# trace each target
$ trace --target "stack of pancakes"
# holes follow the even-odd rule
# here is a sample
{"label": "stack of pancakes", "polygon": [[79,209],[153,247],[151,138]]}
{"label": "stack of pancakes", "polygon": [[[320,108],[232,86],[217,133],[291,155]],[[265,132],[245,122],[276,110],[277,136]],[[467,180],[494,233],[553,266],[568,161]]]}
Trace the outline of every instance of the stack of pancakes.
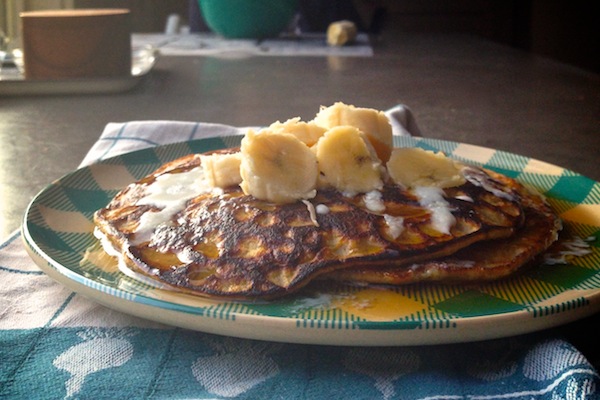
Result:
{"label": "stack of pancakes", "polygon": [[[195,153],[167,163],[156,171],[118,193],[110,203],[95,213],[96,231],[103,238],[107,252],[117,255],[123,268],[149,278],[171,289],[202,296],[238,299],[271,299],[293,293],[313,281],[333,280],[359,284],[407,284],[424,281],[459,282],[487,281],[507,276],[534,260],[557,239],[561,223],[542,197],[511,178],[475,166],[465,166],[462,170],[465,180],[461,185],[439,189],[444,201],[441,207],[453,217],[447,230],[440,229],[435,210],[425,205],[413,189],[387,181],[377,192],[374,207],[371,193],[344,193],[328,187],[319,188],[314,197],[281,204],[259,199],[245,192],[237,185],[215,190],[200,191],[184,201],[165,218],[164,208],[144,200],[169,178],[202,170],[202,157]],[[140,229],[140,225],[147,226],[161,211],[163,219],[150,228]]]}

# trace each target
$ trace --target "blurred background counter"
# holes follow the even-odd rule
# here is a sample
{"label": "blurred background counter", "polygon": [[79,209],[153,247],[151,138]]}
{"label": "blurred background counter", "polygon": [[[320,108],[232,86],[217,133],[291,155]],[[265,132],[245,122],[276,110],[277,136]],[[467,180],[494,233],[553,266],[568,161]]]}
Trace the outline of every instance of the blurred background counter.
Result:
{"label": "blurred background counter", "polygon": [[[403,33],[463,33],[475,35],[492,41],[552,58],[600,73],[600,58],[598,54],[600,43],[600,27],[593,2],[582,0],[509,0],[505,1],[483,0],[444,1],[440,0],[331,0],[327,1],[311,0],[300,0],[300,11],[304,14],[305,28],[313,30],[324,30],[331,20],[352,19],[364,30],[394,40],[401,40]],[[182,24],[190,27],[192,31],[207,30],[206,26],[198,15],[198,5],[194,0],[4,0],[4,7],[14,3],[13,7],[21,10],[45,8],[92,8],[96,7],[127,8],[132,10],[133,28],[135,32],[159,32],[164,30],[167,17],[173,14],[180,16]],[[0,5],[0,25],[6,30],[16,29],[16,24],[9,22]]]}

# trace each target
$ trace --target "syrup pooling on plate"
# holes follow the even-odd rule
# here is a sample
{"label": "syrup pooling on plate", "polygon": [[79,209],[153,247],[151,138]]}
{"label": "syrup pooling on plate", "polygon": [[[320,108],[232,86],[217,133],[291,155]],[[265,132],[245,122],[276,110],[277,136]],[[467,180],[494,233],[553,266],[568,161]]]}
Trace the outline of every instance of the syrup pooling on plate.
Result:
{"label": "syrup pooling on plate", "polygon": [[[502,240],[521,235],[543,225],[546,230],[534,250],[541,251],[554,240],[557,229],[555,218],[539,195],[525,190],[519,183],[509,178],[451,160],[442,154],[416,148],[391,149],[391,127],[382,123],[381,112],[337,104],[319,111],[315,120],[308,123],[295,119],[273,125],[243,138],[241,148],[199,155],[191,155],[172,161],[125,189],[95,215],[96,226],[110,242],[129,269],[181,291],[198,295],[244,299],[273,298],[293,293],[316,279],[347,279],[343,273],[368,268],[370,282],[385,281],[387,270],[408,271],[411,265],[428,262],[428,276],[439,276],[441,280],[484,280],[497,277],[484,268],[472,268],[468,276],[457,266],[473,264],[455,262],[451,268],[437,261],[480,243],[495,246]],[[507,254],[510,272],[520,267],[526,260]],[[401,283],[419,282],[425,276],[412,274]]]}

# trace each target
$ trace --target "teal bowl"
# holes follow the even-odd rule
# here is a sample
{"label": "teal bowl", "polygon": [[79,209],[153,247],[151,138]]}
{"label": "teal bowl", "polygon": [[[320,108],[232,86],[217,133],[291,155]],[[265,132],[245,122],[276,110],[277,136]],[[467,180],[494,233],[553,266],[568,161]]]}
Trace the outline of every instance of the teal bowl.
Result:
{"label": "teal bowl", "polygon": [[286,28],[297,10],[297,0],[198,0],[199,6],[206,24],[214,32],[227,38],[264,38],[276,36]]}

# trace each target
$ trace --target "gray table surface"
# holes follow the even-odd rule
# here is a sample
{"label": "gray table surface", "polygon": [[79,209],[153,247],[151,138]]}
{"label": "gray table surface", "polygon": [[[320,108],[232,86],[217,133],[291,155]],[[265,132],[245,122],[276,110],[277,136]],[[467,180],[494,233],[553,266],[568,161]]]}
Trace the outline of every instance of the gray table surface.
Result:
{"label": "gray table surface", "polygon": [[[505,150],[565,167],[600,181],[598,158],[600,151],[600,75],[471,36],[451,35],[406,35],[374,43],[374,57],[160,57],[152,72],[133,89],[124,93],[103,95],[33,96],[0,96],[0,236],[5,237],[19,227],[24,210],[33,196],[55,179],[76,168],[107,123],[135,120],[163,119],[212,122],[243,126],[262,125],[296,116],[311,120],[319,106],[341,101],[359,106],[387,109],[399,103],[408,105],[413,111],[424,136],[462,142]],[[582,322],[569,325],[566,329],[578,336],[582,324],[598,322],[597,315]],[[598,361],[597,350],[591,357]]]}

